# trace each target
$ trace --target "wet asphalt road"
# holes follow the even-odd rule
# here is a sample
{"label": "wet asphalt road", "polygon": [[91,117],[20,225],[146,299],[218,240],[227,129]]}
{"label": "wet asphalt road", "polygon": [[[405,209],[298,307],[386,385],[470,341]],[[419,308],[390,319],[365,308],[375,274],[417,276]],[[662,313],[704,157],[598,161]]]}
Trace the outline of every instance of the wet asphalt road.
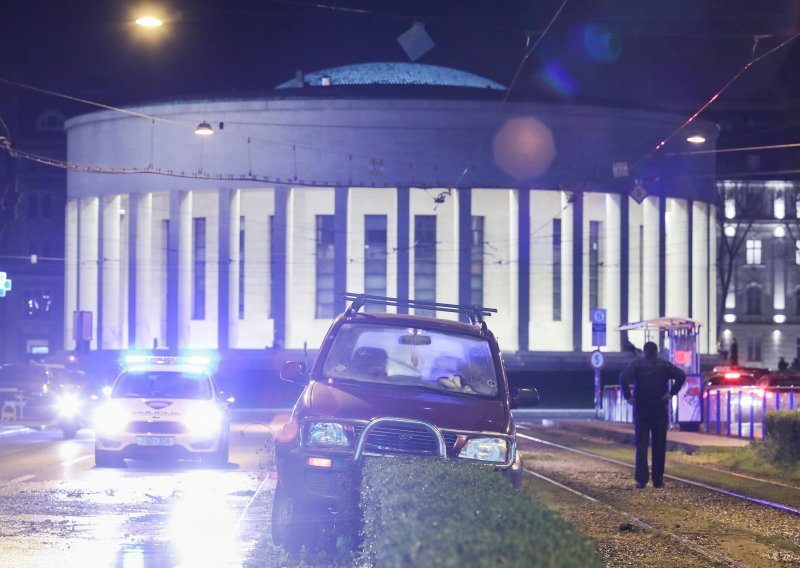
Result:
{"label": "wet asphalt road", "polygon": [[98,469],[94,463],[94,435],[91,429],[82,429],[75,440],[63,440],[60,431],[49,429],[0,438],[0,564],[3,568],[66,567],[199,567],[241,566],[250,548],[269,526],[267,520],[275,478],[269,473],[268,431],[266,425],[280,420],[280,412],[242,411],[233,414],[230,438],[230,459],[227,466],[219,468],[196,462],[153,463],[128,461],[124,469]]}

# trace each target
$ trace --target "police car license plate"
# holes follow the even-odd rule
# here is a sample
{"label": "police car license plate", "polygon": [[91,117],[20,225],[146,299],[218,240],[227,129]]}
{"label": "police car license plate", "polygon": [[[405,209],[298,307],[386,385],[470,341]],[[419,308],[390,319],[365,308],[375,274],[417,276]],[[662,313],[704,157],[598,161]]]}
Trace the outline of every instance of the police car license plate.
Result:
{"label": "police car license plate", "polygon": [[137,445],[142,446],[170,446],[174,445],[174,437],[170,436],[137,436]]}

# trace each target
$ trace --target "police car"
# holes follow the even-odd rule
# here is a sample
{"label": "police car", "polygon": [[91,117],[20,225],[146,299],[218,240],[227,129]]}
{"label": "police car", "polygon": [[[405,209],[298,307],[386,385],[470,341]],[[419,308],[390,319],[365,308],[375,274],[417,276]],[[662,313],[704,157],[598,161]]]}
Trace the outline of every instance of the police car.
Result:
{"label": "police car", "polygon": [[218,465],[227,463],[229,428],[228,403],[234,399],[224,400],[210,369],[211,359],[204,356],[170,357],[164,356],[130,355],[124,358],[124,368],[113,384],[105,402],[98,408],[95,418],[95,462],[98,467],[124,466],[124,459],[145,459],[160,458],[189,459],[197,457]]}

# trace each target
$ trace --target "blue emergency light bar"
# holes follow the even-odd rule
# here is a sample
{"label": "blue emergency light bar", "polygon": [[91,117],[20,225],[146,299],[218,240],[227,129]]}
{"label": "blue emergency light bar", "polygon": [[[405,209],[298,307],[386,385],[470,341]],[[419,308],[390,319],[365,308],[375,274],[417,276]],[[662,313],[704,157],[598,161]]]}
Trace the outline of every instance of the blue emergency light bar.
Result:
{"label": "blue emergency light bar", "polygon": [[200,367],[205,369],[209,369],[213,362],[212,357],[208,355],[192,355],[178,356],[156,355],[151,355],[135,353],[131,353],[124,356],[122,360],[125,366],[141,365],[145,364],[168,365],[185,365],[193,367]]}

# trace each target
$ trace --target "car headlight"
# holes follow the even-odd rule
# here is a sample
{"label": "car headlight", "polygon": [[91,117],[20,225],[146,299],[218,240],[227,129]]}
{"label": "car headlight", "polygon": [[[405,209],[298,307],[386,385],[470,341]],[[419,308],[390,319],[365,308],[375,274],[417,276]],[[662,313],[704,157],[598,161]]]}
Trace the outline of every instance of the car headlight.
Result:
{"label": "car headlight", "polygon": [[108,401],[97,410],[95,417],[95,426],[98,436],[107,438],[118,435],[125,427],[128,421],[128,417],[123,407],[114,401]]}
{"label": "car headlight", "polygon": [[189,408],[181,419],[191,434],[198,436],[212,436],[220,431],[224,417],[223,413],[219,407],[210,403],[208,404],[202,404]]}
{"label": "car headlight", "polygon": [[80,399],[76,394],[72,393],[61,395],[57,400],[57,407],[59,415],[64,416],[73,416],[79,413],[80,407]]}
{"label": "car headlight", "polygon": [[499,463],[506,462],[508,451],[508,443],[506,439],[502,438],[472,438],[463,446],[459,453],[460,458]]}
{"label": "car headlight", "polygon": [[317,422],[310,425],[308,429],[307,440],[307,444],[311,446],[322,446],[345,447],[350,445],[346,432],[342,424],[329,422]]}

